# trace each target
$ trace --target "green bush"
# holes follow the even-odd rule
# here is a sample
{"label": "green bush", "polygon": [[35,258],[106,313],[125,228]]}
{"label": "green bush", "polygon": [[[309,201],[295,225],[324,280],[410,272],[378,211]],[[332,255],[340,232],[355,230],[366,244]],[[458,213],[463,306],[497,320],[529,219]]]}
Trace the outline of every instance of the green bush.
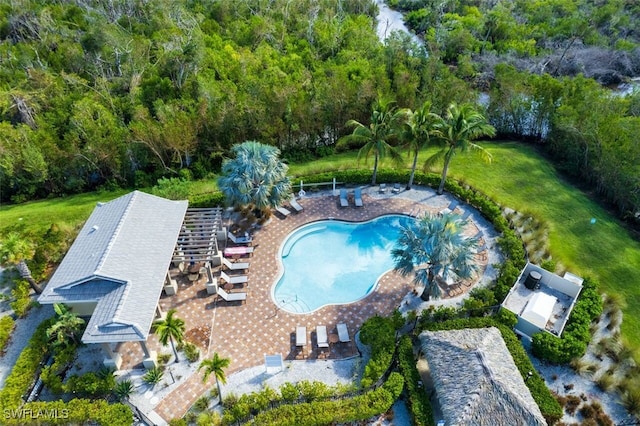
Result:
{"label": "green bush", "polygon": [[300,391],[297,386],[289,382],[285,382],[280,388],[280,392],[283,400],[289,402],[294,402],[300,398]]}
{"label": "green bush", "polygon": [[395,347],[396,326],[401,326],[397,318],[393,317],[382,317],[377,315],[366,320],[363,324],[360,330],[360,338],[362,342],[370,347],[372,352],[371,358],[365,367],[365,371],[361,380],[361,386],[365,388],[375,383],[384,373],[389,367]]}
{"label": "green bush", "polygon": [[126,379],[117,383],[112,391],[118,400],[122,400],[127,398],[133,393],[134,389],[133,384],[131,380]]}
{"label": "green bush", "polygon": [[200,351],[198,347],[194,344],[189,342],[186,342],[183,347],[183,350],[188,361],[192,363],[198,361],[200,357]]}
{"label": "green bush", "polygon": [[150,384],[153,386],[159,383],[162,379],[164,375],[164,374],[161,368],[155,367],[151,369],[150,369],[144,374],[142,378],[145,383]]}
{"label": "green bush", "polygon": [[30,297],[30,287],[27,281],[21,279],[16,281],[15,288],[11,291],[12,295],[15,300],[10,303],[10,307],[19,318],[25,316],[32,304],[32,301]]}
{"label": "green bush", "polygon": [[66,392],[83,397],[87,397],[96,398],[110,394],[116,386],[114,374],[110,374],[103,377],[93,372],[89,372],[80,376],[76,375],[72,375],[66,382],[64,387]]}
{"label": "green bush", "polygon": [[[22,406],[19,411],[8,412],[9,416],[5,415],[3,419],[3,425],[25,425],[25,416],[38,416],[37,424],[60,425],[97,423],[102,425],[117,426],[130,426],[133,422],[133,414],[130,408],[122,404],[109,404],[103,400],[92,401],[83,399],[73,399],[67,403],[61,400],[50,402],[38,402],[28,403]],[[35,419],[28,418],[32,424],[36,424]]]}
{"label": "green bush", "polygon": [[0,353],[3,353],[8,342],[14,327],[15,327],[15,322],[12,317],[7,315],[0,318]]}
{"label": "green bush", "polygon": [[398,355],[398,363],[400,371],[403,375],[407,397],[408,406],[413,420],[412,424],[418,426],[434,426],[433,414],[433,410],[428,397],[421,384],[421,377],[416,367],[416,361],[413,354],[413,349],[411,339],[407,336],[403,336],[400,341]]}

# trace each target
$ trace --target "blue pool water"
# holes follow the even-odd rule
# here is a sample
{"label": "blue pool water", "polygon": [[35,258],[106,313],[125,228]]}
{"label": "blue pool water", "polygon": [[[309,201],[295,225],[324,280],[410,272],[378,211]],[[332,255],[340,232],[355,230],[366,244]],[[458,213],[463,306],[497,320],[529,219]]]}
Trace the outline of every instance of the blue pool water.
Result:
{"label": "blue pool water", "polygon": [[391,251],[397,240],[401,227],[416,222],[411,217],[397,215],[387,215],[367,222],[351,223],[334,220],[319,221],[304,226],[296,230],[285,239],[280,251],[280,256],[284,271],[272,292],[275,302],[281,309],[296,313],[308,313],[326,305],[351,303],[364,297],[374,290],[379,277],[394,266]]}

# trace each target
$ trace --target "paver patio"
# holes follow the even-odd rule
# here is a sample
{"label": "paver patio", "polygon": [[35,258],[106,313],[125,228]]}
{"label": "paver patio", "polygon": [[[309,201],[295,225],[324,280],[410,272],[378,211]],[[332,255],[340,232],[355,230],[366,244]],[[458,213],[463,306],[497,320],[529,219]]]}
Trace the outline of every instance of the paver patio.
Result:
{"label": "paver patio", "polygon": [[[304,359],[316,359],[318,355],[315,337],[315,326],[326,325],[328,333],[335,333],[336,323],[346,323],[352,339],[351,343],[332,344],[328,356],[332,359],[358,355],[353,336],[366,319],[376,314],[387,315],[399,306],[404,296],[415,288],[410,277],[403,277],[391,270],[381,278],[375,291],[360,301],[344,305],[326,306],[308,314],[294,314],[278,309],[270,294],[281,266],[277,256],[279,248],[288,234],[306,223],[329,218],[353,221],[364,221],[389,213],[410,213],[438,212],[450,204],[446,198],[426,195],[424,200],[417,201],[403,197],[402,193],[381,197],[373,192],[377,188],[366,188],[363,195],[364,207],[355,209],[352,202],[349,207],[340,208],[338,196],[311,196],[298,201],[305,209],[284,219],[276,215],[263,227],[254,233],[254,253],[251,257],[248,284],[241,290],[248,293],[246,303],[226,302],[214,295],[207,295],[204,284],[206,279],[191,283],[183,277],[179,279],[179,291],[175,296],[162,296],[160,303],[162,310],[177,309],[177,316],[185,320],[188,340],[200,345],[203,358],[212,356],[214,352],[231,360],[227,374],[263,364],[266,354],[281,354],[284,359],[292,360],[300,356],[295,347],[295,326],[306,326],[308,335]],[[198,398],[215,385],[213,377],[203,385],[200,373],[194,373],[155,407],[155,411],[167,421],[181,417]],[[118,348],[124,360],[123,369],[141,367],[142,351],[137,344],[127,343]],[[148,342],[149,348],[169,354],[170,348],[161,348],[155,335],[151,335]],[[470,234],[477,232],[475,225],[470,224],[466,232]],[[323,265],[318,265],[318,270],[310,273],[321,271]]]}

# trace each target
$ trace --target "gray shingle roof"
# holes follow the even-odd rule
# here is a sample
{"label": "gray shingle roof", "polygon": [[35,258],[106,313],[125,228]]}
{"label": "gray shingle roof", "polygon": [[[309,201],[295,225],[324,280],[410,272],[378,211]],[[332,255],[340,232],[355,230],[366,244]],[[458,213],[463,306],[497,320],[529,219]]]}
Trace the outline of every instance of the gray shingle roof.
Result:
{"label": "gray shingle roof", "polygon": [[497,328],[493,328],[455,330],[431,332],[426,331],[421,334],[422,350],[426,357],[446,425],[510,425],[546,425],[546,422],[518,370]]}
{"label": "gray shingle roof", "polygon": [[49,304],[59,302],[97,301],[97,305],[82,339],[84,343],[117,342],[147,339],[164,282],[188,203],[187,201],[172,201],[137,191],[135,191],[106,203],[100,203],[94,210],[39,298],[40,303]]}

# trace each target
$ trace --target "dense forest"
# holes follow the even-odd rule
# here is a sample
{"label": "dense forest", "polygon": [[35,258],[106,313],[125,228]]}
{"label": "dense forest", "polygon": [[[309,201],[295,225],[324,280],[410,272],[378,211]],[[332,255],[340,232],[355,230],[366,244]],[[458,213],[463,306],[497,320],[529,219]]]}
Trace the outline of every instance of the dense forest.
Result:
{"label": "dense forest", "polygon": [[614,96],[598,82],[612,83],[640,74],[640,7],[631,1],[562,0],[546,1],[457,1],[439,2],[399,0],[391,4],[406,11],[408,23],[425,39],[424,47],[397,33],[382,43],[375,33],[377,8],[371,0],[335,0],[137,1],[78,0],[63,2],[25,0],[0,3],[0,194],[2,201],[20,202],[34,198],[82,192],[102,187],[149,186],[162,176],[178,175],[199,178],[219,169],[221,161],[233,144],[253,139],[279,147],[289,161],[333,153],[337,139],[350,131],[344,124],[351,119],[367,122],[372,104],[380,95],[392,96],[400,107],[414,108],[430,100],[433,112],[442,113],[450,103],[478,102],[480,92],[487,94],[487,115],[501,136],[539,142],[564,171],[590,183],[626,217],[633,218],[640,210],[640,147],[635,136],[640,132],[640,95]]}

